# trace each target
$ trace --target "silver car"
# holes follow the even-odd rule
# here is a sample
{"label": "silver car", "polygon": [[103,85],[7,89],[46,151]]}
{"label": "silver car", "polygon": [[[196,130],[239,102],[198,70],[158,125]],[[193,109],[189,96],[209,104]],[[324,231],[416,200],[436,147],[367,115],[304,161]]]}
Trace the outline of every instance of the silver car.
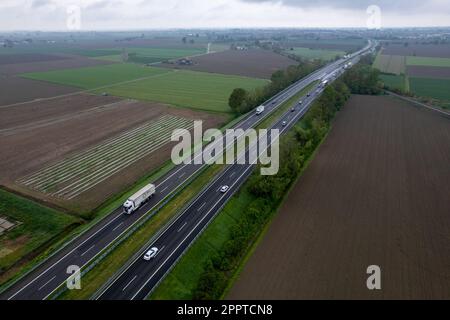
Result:
{"label": "silver car", "polygon": [[159,249],[156,247],[154,247],[150,249],[144,256],[144,260],[149,261],[154,258],[155,258],[157,254]]}

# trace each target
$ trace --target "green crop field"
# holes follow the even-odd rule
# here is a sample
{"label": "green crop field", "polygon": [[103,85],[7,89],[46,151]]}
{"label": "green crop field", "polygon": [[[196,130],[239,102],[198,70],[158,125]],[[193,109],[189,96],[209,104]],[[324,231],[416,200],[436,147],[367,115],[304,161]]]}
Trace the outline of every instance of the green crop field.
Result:
{"label": "green crop field", "polygon": [[301,47],[324,48],[338,50],[351,51],[360,48],[364,47],[366,41],[363,39],[355,39],[351,38],[347,39],[299,39],[295,37],[288,39],[288,43],[292,43],[293,46]]}
{"label": "green crop field", "polygon": [[405,56],[390,55],[386,55],[378,54],[374,62],[373,66],[378,69],[382,72],[385,73],[398,75],[403,74],[406,72],[406,60]]}
{"label": "green crop field", "polygon": [[288,53],[296,55],[306,59],[320,59],[328,61],[331,60],[335,59],[336,56],[341,56],[346,55],[344,51],[331,50],[319,49],[312,49],[300,47],[295,47],[294,50],[289,50]]}
{"label": "green crop field", "polygon": [[77,223],[77,219],[68,215],[48,208],[35,203],[31,201],[0,189],[0,216],[5,218],[9,221],[17,224],[17,226],[0,237],[0,271],[10,267],[22,257],[36,250],[46,242],[60,234],[72,224]]}
{"label": "green crop field", "polygon": [[420,57],[408,56],[406,61],[407,65],[416,66],[424,66],[443,67],[450,67],[450,58],[438,58],[424,57]]}
{"label": "green crop field", "polygon": [[170,72],[170,70],[146,67],[133,64],[113,64],[109,65],[83,68],[34,73],[29,73],[21,75],[23,77],[37,80],[78,87],[84,89],[93,89],[110,85],[141,78],[156,76]]}
{"label": "green crop field", "polygon": [[419,96],[426,97],[434,98],[434,99],[450,101],[450,79],[443,79],[421,78],[410,78],[410,88],[413,93]]}
{"label": "green crop field", "polygon": [[[118,96],[136,99],[166,103],[181,107],[185,107],[212,111],[225,112],[231,112],[228,104],[228,100],[232,90],[239,87],[249,90],[268,84],[266,80],[234,76],[198,72],[174,70],[168,72],[164,69],[165,73],[160,74],[156,77],[123,84],[111,87],[107,89],[108,93]],[[161,70],[157,68],[150,69]]]}
{"label": "green crop field", "polygon": [[384,84],[390,88],[391,89],[396,89],[405,90],[405,76],[401,75],[387,75],[381,74],[380,77]]}

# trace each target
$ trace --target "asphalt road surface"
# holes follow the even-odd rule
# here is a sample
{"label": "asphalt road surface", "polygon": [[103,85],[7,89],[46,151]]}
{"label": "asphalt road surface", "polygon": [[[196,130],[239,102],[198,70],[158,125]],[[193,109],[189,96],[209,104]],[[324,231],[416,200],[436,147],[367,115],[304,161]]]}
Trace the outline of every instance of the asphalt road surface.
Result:
{"label": "asphalt road surface", "polygon": [[[211,221],[220,210],[246,180],[253,171],[255,164],[251,163],[244,165],[236,164],[227,166],[184,210],[152,243],[149,247],[143,248],[134,261],[129,264],[100,294],[96,299],[105,300],[141,300],[146,298],[171,269],[178,260]],[[270,129],[279,129],[280,135],[286,132],[304,116],[314,101],[325,90],[320,84],[311,89],[309,96],[303,99],[301,105],[297,104],[294,111],[288,110]],[[143,260],[143,254],[154,247],[159,248],[156,257],[149,261]],[[339,66],[328,72],[322,79],[327,79],[331,83],[334,79],[333,74],[343,71]],[[255,146],[250,146],[244,155],[239,156],[249,158],[249,152],[256,152]],[[223,186],[228,186],[229,190],[225,192],[220,191]],[[358,58],[352,58],[353,63],[357,62]]]}
{"label": "asphalt road surface", "polygon": [[[79,236],[13,285],[0,295],[0,300],[39,300],[47,298],[71,276],[67,271],[70,266],[77,266],[82,268],[95,259],[103,250],[133,227],[140,219],[164,205],[165,200],[186,183],[202,169],[204,165],[189,164],[177,166],[155,182],[157,192],[152,199],[132,215],[123,214],[122,208],[118,208],[86,232]],[[209,203],[202,212],[196,211],[201,220],[190,220],[189,225],[182,228],[176,223],[177,228],[176,233],[171,229],[160,237],[158,244],[161,248],[157,258],[150,263],[138,267],[146,269],[132,274],[142,274],[141,278],[126,278],[125,282],[129,283],[126,294],[108,295],[112,291],[105,292],[105,297],[141,298],[147,294],[155,280],[161,278],[165,273],[166,267],[174,263],[179,255],[201,230],[231,195],[231,191],[226,194],[208,194],[207,198],[201,197],[202,201]],[[310,84],[333,74],[347,60],[342,59],[328,65],[304,78],[273,97],[264,104],[266,108],[264,114],[257,116],[253,111],[233,127],[246,130],[255,126],[287,100]],[[242,183],[251,172],[248,166],[231,168]],[[217,177],[211,187],[215,187],[228,182],[229,175],[225,171]],[[150,267],[158,264],[162,266],[158,270],[154,269],[156,274],[147,281]],[[356,53],[349,58],[352,59],[360,53]],[[235,183],[232,188],[238,188]],[[233,175],[232,181],[236,181]]]}

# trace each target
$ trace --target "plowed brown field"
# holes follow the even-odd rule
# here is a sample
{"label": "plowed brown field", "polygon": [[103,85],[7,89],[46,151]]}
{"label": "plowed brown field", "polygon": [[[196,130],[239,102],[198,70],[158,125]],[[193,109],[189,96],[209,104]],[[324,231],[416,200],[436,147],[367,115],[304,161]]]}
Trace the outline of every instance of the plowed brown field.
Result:
{"label": "plowed brown field", "polygon": [[205,72],[245,76],[250,77],[270,79],[271,75],[276,71],[286,69],[288,66],[297,64],[297,62],[286,57],[267,50],[252,49],[250,50],[231,50],[199,56],[191,59],[195,64],[191,66],[181,66],[174,64],[162,64],[163,67],[176,68]]}
{"label": "plowed brown field", "polygon": [[[331,132],[313,161],[290,193],[263,239],[248,262],[227,298],[236,299],[450,299],[450,120],[430,111],[418,109],[404,102],[387,97],[353,96],[342,112],[338,115]],[[378,265],[381,269],[381,291],[369,291],[366,286],[368,265]]]}
{"label": "plowed brown field", "polygon": [[171,144],[167,144],[126,169],[114,175],[96,187],[91,189],[72,202],[51,197],[25,187],[17,182],[18,179],[82,151],[164,115],[172,115],[192,120],[203,119],[205,127],[216,127],[225,122],[225,116],[169,107],[165,105],[84,94],[79,94],[46,101],[41,101],[10,107],[0,108],[0,174],[0,183],[18,191],[66,207],[89,210],[103,202],[106,198],[119,192],[125,187],[132,184],[145,174],[151,172],[170,158]]}

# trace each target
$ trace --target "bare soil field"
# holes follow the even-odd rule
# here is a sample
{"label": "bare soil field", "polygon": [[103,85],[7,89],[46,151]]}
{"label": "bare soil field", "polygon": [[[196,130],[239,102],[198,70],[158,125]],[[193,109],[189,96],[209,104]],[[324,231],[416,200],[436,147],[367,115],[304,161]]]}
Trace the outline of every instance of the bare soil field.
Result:
{"label": "bare soil field", "polygon": [[[147,103],[130,100],[121,100],[111,97],[103,97],[85,94],[80,94],[56,99],[0,109],[2,119],[0,127],[0,183],[19,192],[57,205],[75,210],[87,211],[99,205],[110,196],[122,191],[124,187],[131,185],[143,175],[157,168],[170,158],[171,144],[164,145],[159,149],[140,160],[125,170],[118,172],[96,187],[89,190],[77,198],[71,201],[39,192],[18,182],[21,178],[36,172],[80,152],[94,147],[108,139],[124,133],[160,117],[170,115],[191,120],[198,119],[204,119],[206,127],[215,127],[226,121],[225,116],[216,115],[169,107],[162,104]],[[33,118],[26,114],[31,112],[37,116]]]}
{"label": "bare soil field", "polygon": [[421,57],[433,57],[450,58],[450,45],[446,44],[417,44],[411,43],[407,46],[403,44],[396,44],[392,43],[388,45],[384,44],[383,54],[388,55],[416,56]]}
{"label": "bare soil field", "polygon": [[22,78],[18,76],[5,76],[0,74],[0,108],[2,106],[31,101],[37,99],[49,98],[51,97],[68,94],[79,91],[81,89],[62,85],[52,84],[45,82]]}
{"label": "bare soil field", "polygon": [[[57,54],[51,56],[60,59],[46,60],[42,60],[26,63],[21,62],[5,64],[0,63],[0,75],[15,75],[23,73],[36,72],[41,72],[57,70],[72,69],[86,67],[91,67],[101,65],[105,65],[115,63],[111,61],[106,61],[79,56],[73,55],[61,54],[55,55]],[[4,55],[0,55],[0,62],[3,56]]]}
{"label": "bare soil field", "polygon": [[408,76],[413,77],[433,78],[442,79],[450,79],[450,67],[440,67],[418,66],[407,66],[407,72]]}
{"label": "bare soil field", "polygon": [[[287,197],[264,238],[256,249],[228,296],[232,299],[450,299],[450,205],[448,196],[450,192],[450,119],[437,114],[388,97],[353,96],[336,120],[330,134],[314,159]],[[369,265],[378,265],[381,269],[381,290],[369,291],[366,284]]]}
{"label": "bare soil field", "polygon": [[28,63],[39,62],[54,61],[68,59],[67,57],[53,55],[41,54],[35,53],[37,54],[4,54],[0,55],[0,65],[11,64],[17,64]]}
{"label": "bare soil field", "polygon": [[182,66],[175,64],[161,64],[160,66],[164,67],[191,70],[205,72],[252,77],[258,78],[269,79],[275,71],[286,68],[291,65],[296,65],[297,62],[281,55],[265,50],[252,49],[243,51],[231,50],[199,56],[191,59],[195,64],[191,66]]}

